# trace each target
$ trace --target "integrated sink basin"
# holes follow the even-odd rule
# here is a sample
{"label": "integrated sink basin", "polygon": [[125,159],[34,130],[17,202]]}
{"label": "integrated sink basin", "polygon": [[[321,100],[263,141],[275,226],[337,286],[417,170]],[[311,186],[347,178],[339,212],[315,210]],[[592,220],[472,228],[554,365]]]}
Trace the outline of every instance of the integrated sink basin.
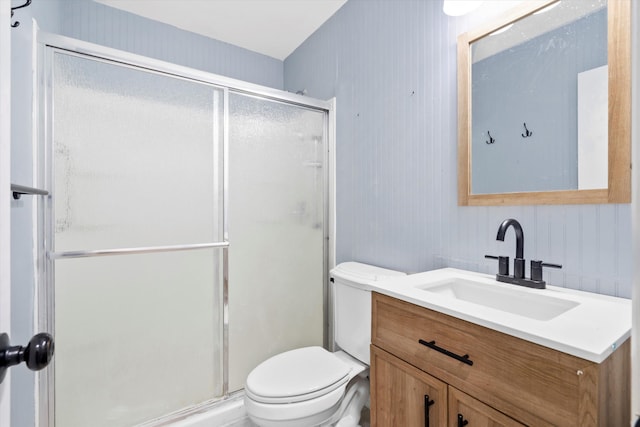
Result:
{"label": "integrated sink basin", "polygon": [[537,320],[546,321],[554,318],[579,305],[576,301],[562,299],[540,294],[525,293],[518,289],[512,289],[484,284],[461,278],[449,280],[415,287],[431,293],[442,295],[464,301]]}
{"label": "integrated sink basin", "polygon": [[597,363],[602,362],[630,337],[631,325],[631,300],[559,287],[548,284],[546,289],[535,289],[496,281],[495,275],[485,274],[450,268],[436,270],[370,282],[371,290],[454,317]]}

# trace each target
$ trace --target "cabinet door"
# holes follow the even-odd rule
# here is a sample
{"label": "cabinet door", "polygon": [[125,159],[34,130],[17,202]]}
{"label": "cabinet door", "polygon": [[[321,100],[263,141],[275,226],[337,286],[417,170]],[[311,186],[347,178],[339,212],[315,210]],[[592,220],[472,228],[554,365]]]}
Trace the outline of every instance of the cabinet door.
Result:
{"label": "cabinet door", "polygon": [[447,407],[447,385],[390,354],[372,345],[371,350],[371,409],[372,427],[438,427],[446,425]]}
{"label": "cabinet door", "polygon": [[461,427],[465,425],[476,427],[524,427],[524,425],[518,422],[498,411],[464,393],[458,390],[453,387],[449,386],[448,401],[448,405],[449,409],[448,414],[449,420],[448,427]]}

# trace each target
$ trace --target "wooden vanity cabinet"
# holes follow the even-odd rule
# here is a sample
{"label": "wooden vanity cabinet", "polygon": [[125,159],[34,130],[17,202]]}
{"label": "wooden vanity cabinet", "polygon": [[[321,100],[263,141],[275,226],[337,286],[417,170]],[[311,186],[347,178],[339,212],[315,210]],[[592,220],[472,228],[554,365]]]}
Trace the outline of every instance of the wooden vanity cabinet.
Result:
{"label": "wooden vanity cabinet", "polygon": [[457,427],[466,420],[470,427],[525,427],[525,425],[518,422],[491,407],[452,387],[448,387],[448,418],[449,420],[448,427]]}
{"label": "wooden vanity cabinet", "polygon": [[[630,344],[629,339],[604,361],[598,364],[434,311],[373,292],[372,300],[371,395],[372,427],[409,427],[426,425],[416,415],[402,422],[396,421],[403,410],[417,414],[423,405],[421,383],[440,391],[439,383],[447,386],[446,399],[438,398],[445,408],[447,422],[430,425],[458,427],[458,412],[467,420],[474,415],[474,426],[610,426],[614,427],[630,425]],[[437,407],[438,414],[444,409]]]}
{"label": "wooden vanity cabinet", "polygon": [[464,425],[464,421],[475,427],[520,427],[524,426],[496,410],[469,396],[379,348],[371,345],[371,416],[372,426],[385,427],[411,426],[438,427],[458,427],[460,422]]}
{"label": "wooden vanity cabinet", "polygon": [[375,412],[372,406],[372,425],[383,426],[413,426],[436,427],[445,426],[447,417],[447,401],[448,395],[447,384],[416,368],[379,348],[371,346],[371,403],[375,402]]}

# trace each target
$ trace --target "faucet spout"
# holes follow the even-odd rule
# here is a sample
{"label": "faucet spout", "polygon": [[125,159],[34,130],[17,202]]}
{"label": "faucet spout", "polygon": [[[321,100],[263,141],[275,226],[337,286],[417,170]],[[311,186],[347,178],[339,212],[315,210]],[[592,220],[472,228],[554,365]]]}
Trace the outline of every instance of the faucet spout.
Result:
{"label": "faucet spout", "polygon": [[514,231],[516,235],[516,259],[523,259],[524,237],[523,231],[522,227],[518,221],[514,219],[505,219],[501,224],[498,230],[496,239],[504,242],[505,233],[509,227],[513,227]]}

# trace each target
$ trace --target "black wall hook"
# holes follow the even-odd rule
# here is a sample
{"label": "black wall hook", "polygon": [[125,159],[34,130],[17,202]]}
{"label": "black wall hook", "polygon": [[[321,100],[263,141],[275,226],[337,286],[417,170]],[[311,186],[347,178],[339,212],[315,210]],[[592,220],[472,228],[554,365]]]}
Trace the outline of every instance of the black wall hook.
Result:
{"label": "black wall hook", "polygon": [[533,135],[533,132],[527,129],[526,124],[527,123],[523,123],[525,131],[526,132],[520,135],[524,138],[525,138],[529,137]]}
{"label": "black wall hook", "polygon": [[489,131],[487,131],[488,137],[489,135],[489,140],[486,141],[485,140],[486,144],[491,144],[495,143],[495,139],[491,136]]}
{"label": "black wall hook", "polygon": [[[15,10],[23,8],[29,6],[32,2],[32,0],[25,0],[27,1],[23,4],[19,6],[13,7],[11,9],[11,17],[13,17],[14,13]],[[15,28],[19,26],[21,22],[17,21],[12,24],[11,23],[11,27]]]}

